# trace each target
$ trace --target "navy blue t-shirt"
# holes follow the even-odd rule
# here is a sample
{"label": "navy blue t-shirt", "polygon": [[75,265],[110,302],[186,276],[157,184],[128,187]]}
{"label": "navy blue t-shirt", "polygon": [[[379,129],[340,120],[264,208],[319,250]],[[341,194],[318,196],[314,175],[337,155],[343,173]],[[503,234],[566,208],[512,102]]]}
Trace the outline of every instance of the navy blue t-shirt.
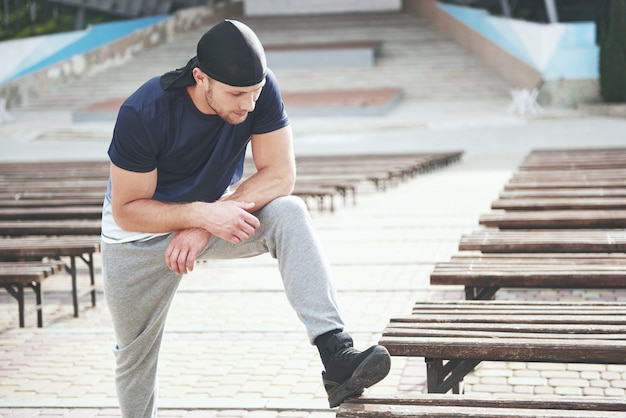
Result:
{"label": "navy blue t-shirt", "polygon": [[112,163],[123,169],[135,172],[149,172],[157,168],[157,186],[153,199],[168,202],[217,201],[229,186],[241,179],[246,149],[252,135],[272,132],[289,124],[274,74],[268,70],[265,84],[256,103],[255,110],[251,112],[243,123],[236,125],[229,124],[216,115],[207,115],[200,112],[193,103],[185,88],[166,90],[162,88],[158,77],[149,80],[125,101],[120,109],[108,153]]}

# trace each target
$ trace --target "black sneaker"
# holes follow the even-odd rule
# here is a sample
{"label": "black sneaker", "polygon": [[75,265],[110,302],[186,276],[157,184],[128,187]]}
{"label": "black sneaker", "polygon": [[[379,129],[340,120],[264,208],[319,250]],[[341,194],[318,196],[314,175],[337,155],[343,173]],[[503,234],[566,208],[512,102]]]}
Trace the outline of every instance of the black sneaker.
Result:
{"label": "black sneaker", "polygon": [[331,352],[330,358],[325,365],[326,372],[322,372],[323,383],[328,395],[329,404],[331,408],[338,406],[347,398],[361,395],[364,390],[385,378],[390,371],[390,356],[386,348],[379,345],[375,345],[362,352],[353,348],[353,341],[347,333],[342,332],[332,336],[327,343],[328,348]]}

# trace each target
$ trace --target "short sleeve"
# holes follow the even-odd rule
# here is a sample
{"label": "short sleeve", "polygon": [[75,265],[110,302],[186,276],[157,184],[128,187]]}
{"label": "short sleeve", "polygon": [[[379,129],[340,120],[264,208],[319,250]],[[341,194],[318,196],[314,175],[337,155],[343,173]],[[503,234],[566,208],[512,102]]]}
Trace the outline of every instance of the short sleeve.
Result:
{"label": "short sleeve", "polygon": [[288,118],[280,92],[277,81],[273,73],[268,69],[266,77],[266,83],[258,99],[254,113],[254,123],[252,127],[252,134],[262,134],[274,131],[284,127],[289,124]]}
{"label": "short sleeve", "polygon": [[111,143],[108,152],[109,157],[112,163],[123,169],[136,172],[148,172],[154,170],[157,166],[157,149],[156,145],[146,129],[145,125],[133,107],[128,105],[123,105],[120,109],[115,126]]}

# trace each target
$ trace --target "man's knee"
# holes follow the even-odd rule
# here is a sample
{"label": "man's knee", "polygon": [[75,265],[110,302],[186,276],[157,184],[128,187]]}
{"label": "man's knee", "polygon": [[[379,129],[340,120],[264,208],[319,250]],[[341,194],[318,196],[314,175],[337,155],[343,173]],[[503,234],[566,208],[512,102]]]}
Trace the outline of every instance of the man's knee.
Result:
{"label": "man's knee", "polygon": [[279,217],[277,219],[288,219],[295,222],[297,219],[308,218],[309,216],[307,208],[303,200],[296,196],[290,195],[286,196],[278,197],[266,205],[266,207],[271,216]]}

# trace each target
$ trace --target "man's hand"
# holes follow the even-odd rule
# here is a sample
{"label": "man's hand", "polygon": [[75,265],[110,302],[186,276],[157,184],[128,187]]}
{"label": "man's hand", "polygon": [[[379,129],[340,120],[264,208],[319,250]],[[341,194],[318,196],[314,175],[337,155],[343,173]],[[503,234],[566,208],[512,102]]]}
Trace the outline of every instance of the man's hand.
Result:
{"label": "man's hand", "polygon": [[200,228],[190,228],[184,230],[178,231],[172,239],[165,253],[166,263],[169,269],[178,274],[185,274],[192,271],[197,257],[200,252],[207,244],[211,236],[209,232]]}
{"label": "man's hand", "polygon": [[255,207],[254,203],[245,202],[230,200],[223,200],[212,203],[209,207],[211,211],[206,217],[208,224],[205,229],[209,231],[214,235],[233,244],[238,244],[248,239],[260,225],[259,221],[255,216],[250,213]]}
{"label": "man's hand", "polygon": [[190,228],[177,231],[165,252],[166,264],[171,270],[178,274],[185,274],[193,270],[194,263],[199,253],[207,244],[212,234],[233,244],[238,244],[249,239],[260,225],[259,220],[249,212],[255,207],[255,203],[250,203],[226,200],[212,203],[205,207],[211,211],[205,214],[209,224],[204,228]]}

